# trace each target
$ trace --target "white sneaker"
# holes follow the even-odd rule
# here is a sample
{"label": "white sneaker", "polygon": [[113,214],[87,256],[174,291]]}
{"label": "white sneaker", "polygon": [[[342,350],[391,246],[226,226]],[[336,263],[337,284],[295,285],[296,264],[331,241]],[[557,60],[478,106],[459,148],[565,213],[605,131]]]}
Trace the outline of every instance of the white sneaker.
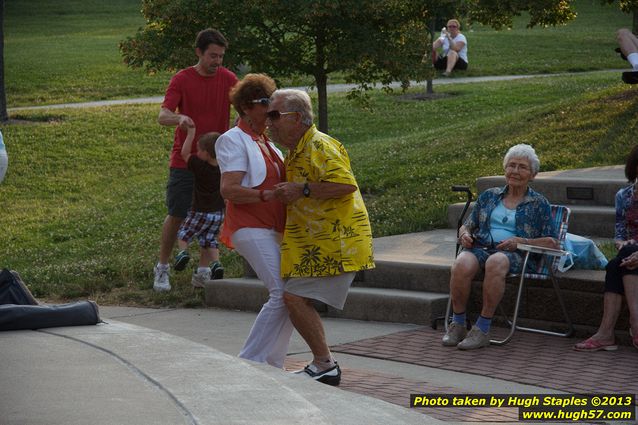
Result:
{"label": "white sneaker", "polygon": [[195,272],[193,273],[191,283],[194,287],[203,288],[205,287],[205,283],[211,279],[211,270],[207,268],[205,271],[199,272]]}
{"label": "white sneaker", "polygon": [[161,268],[156,265],[154,268],[154,283],[153,287],[154,291],[159,292],[163,292],[170,291],[171,287],[169,280],[169,268]]}
{"label": "white sneaker", "polygon": [[445,346],[456,346],[463,340],[464,340],[467,334],[467,330],[465,326],[456,322],[452,322],[448,325],[448,329],[442,340],[442,344]]}
{"label": "white sneaker", "polygon": [[490,338],[489,333],[483,333],[475,324],[467,335],[457,346],[458,349],[465,350],[471,350],[489,346],[490,344]]}

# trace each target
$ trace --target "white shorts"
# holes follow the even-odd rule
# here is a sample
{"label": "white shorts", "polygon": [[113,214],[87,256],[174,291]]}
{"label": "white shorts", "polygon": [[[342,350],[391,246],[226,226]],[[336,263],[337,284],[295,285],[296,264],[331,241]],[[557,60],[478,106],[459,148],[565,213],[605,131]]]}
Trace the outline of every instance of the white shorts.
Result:
{"label": "white shorts", "polygon": [[338,275],[321,277],[297,277],[289,278],[285,283],[284,288],[286,292],[302,297],[317,300],[340,310],[343,309],[347,296],[349,288],[356,274],[355,272],[349,272]]}

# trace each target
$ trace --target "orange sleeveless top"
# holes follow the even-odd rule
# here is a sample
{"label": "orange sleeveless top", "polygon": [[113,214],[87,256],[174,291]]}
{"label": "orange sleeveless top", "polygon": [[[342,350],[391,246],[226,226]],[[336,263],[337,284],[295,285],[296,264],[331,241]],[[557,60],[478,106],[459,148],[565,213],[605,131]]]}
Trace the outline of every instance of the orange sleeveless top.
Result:
{"label": "orange sleeveless top", "polygon": [[[273,229],[280,233],[284,231],[286,216],[286,205],[276,199],[265,202],[246,203],[236,204],[227,199],[224,222],[220,235],[220,240],[228,247],[232,249],[231,237],[234,232],[242,228],[262,228]],[[258,144],[265,161],[267,171],[265,180],[258,186],[253,189],[272,190],[277,183],[286,181],[284,164],[278,155],[268,144],[264,145]],[[267,141],[267,137],[255,134],[249,126],[240,120],[237,127],[249,135],[257,144],[261,137]],[[270,157],[266,152],[270,153]]]}

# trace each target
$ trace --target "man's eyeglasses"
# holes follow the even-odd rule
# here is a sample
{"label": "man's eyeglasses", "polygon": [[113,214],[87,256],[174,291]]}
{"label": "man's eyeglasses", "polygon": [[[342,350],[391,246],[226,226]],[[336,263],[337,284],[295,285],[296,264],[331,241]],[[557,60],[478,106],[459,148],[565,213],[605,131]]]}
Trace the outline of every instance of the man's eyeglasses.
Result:
{"label": "man's eyeglasses", "polygon": [[284,115],[294,114],[299,113],[294,111],[290,112],[281,112],[277,110],[272,110],[267,112],[267,114],[268,118],[272,121],[276,121],[278,120]]}
{"label": "man's eyeglasses", "polygon": [[270,99],[268,98],[261,98],[259,99],[255,99],[251,101],[251,103],[256,104],[260,104],[264,106],[268,106],[270,103]]}
{"label": "man's eyeglasses", "polygon": [[448,28],[458,28],[458,26],[453,24],[452,25],[448,25]]}

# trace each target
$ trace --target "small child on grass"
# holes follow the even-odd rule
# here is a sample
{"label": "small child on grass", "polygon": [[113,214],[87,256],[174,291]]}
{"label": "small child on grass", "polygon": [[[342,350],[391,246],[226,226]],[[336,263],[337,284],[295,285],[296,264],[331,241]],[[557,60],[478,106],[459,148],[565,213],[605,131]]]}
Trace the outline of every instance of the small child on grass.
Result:
{"label": "small child on grass", "polygon": [[220,134],[215,132],[206,133],[197,140],[197,154],[191,154],[192,146],[195,135],[195,127],[190,127],[181,150],[181,154],[194,176],[192,207],[178,232],[178,246],[180,250],[175,258],[174,269],[178,271],[184,270],[191,258],[187,247],[194,237],[198,238],[200,249],[199,268],[193,273],[192,282],[193,287],[203,287],[206,280],[223,278],[223,268],[219,261],[219,253],[217,239],[224,216],[224,201],[220,193],[220,173],[215,154],[215,143]]}

